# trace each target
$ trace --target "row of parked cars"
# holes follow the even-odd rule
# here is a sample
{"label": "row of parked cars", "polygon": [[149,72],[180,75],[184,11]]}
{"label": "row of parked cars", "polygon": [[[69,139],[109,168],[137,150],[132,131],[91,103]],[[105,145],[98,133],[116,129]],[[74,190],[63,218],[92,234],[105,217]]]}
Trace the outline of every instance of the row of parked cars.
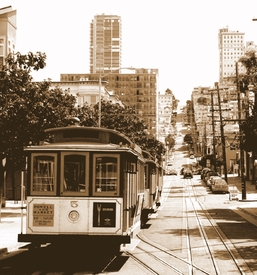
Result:
{"label": "row of parked cars", "polygon": [[229,193],[229,188],[227,182],[223,179],[219,173],[214,171],[209,168],[204,168],[201,173],[201,179],[203,180],[213,193]]}

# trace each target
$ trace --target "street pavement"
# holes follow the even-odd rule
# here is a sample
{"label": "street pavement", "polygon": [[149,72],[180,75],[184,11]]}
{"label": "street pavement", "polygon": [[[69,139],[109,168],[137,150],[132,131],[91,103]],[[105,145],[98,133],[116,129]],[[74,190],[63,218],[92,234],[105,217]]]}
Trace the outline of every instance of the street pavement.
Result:
{"label": "street pavement", "polygon": [[[17,250],[22,247],[29,243],[20,243],[17,241],[18,235],[21,231],[22,225],[24,229],[23,232],[24,234],[25,232],[26,210],[23,210],[23,224],[21,224],[21,201],[6,201],[6,207],[1,208],[0,219],[0,255],[7,252],[11,252]],[[257,191],[254,186],[250,181],[246,181],[246,199],[242,199],[242,193],[241,195],[242,187],[242,182],[240,177],[233,175],[228,175],[228,182],[229,186],[236,186],[239,191],[239,200],[237,206],[233,210],[239,214],[245,215],[244,217],[257,226]]]}

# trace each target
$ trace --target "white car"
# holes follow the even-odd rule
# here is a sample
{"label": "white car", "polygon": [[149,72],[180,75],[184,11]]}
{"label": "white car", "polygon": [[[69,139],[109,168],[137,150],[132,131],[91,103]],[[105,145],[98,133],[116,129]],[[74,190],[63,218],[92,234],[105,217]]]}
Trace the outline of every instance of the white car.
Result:
{"label": "white car", "polygon": [[215,176],[211,176],[207,179],[206,184],[209,188],[210,187],[211,190],[211,185],[213,184],[215,180],[220,179],[222,178],[219,176],[213,175]]}

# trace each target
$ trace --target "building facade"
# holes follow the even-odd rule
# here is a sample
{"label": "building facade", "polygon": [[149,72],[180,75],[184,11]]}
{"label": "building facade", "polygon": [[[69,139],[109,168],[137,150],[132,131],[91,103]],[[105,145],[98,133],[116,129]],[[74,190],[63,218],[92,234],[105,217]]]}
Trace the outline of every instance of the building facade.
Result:
{"label": "building facade", "polygon": [[94,105],[98,103],[101,96],[102,100],[111,101],[115,104],[116,103],[122,104],[121,102],[116,95],[115,95],[110,91],[108,91],[105,87],[107,83],[106,81],[103,81],[100,90],[99,87],[99,83],[98,81],[82,80],[80,81],[52,81],[51,83],[51,87],[61,88],[62,90],[66,91],[76,97],[77,103],[76,101],[77,106],[82,106],[86,104],[90,106],[90,105]]}
{"label": "building facade", "polygon": [[11,6],[7,6],[9,7],[0,8],[0,68],[3,64],[4,60],[8,55],[9,53],[13,53],[15,51],[16,41],[16,32],[17,28],[16,23],[16,10],[13,10]]}
{"label": "building facade", "polygon": [[[245,33],[237,31],[231,31],[227,28],[224,28],[219,30],[218,38],[219,54],[219,83],[221,84],[225,84],[227,83],[227,79],[232,76],[232,77],[236,75],[236,63],[239,59],[240,57],[244,55],[245,51],[245,46],[244,37]],[[242,69],[239,63],[239,71],[243,70]]]}
{"label": "building facade", "polygon": [[[139,117],[144,121],[148,129],[149,133],[157,137],[158,113],[157,114],[158,106],[158,96],[157,92],[158,88],[158,69],[134,69],[127,73],[110,73],[102,77],[101,81],[107,81],[107,89],[117,95],[121,102],[134,108]],[[61,82],[90,80],[99,81],[100,74],[61,74],[60,79]]]}
{"label": "building facade", "polygon": [[157,139],[164,143],[165,143],[165,138],[169,136],[170,135],[174,136],[176,131],[175,124],[176,123],[172,123],[173,118],[176,114],[177,108],[177,102],[172,92],[170,91],[169,93],[161,94],[159,92],[158,101],[158,134]]}
{"label": "building facade", "polygon": [[105,73],[110,71],[119,69],[121,67],[122,47],[122,26],[121,17],[116,15],[107,15],[103,14],[101,15],[96,15],[90,24],[90,73]]}
{"label": "building facade", "polygon": [[[226,165],[228,173],[238,173],[238,168],[237,159],[239,152],[239,138],[238,111],[238,102],[237,91],[232,87],[222,87],[217,90],[217,88],[203,87],[196,87],[192,93],[192,103],[194,111],[194,128],[198,138],[196,147],[199,148],[202,156],[214,155],[217,161],[223,161],[223,145],[226,155]],[[222,144],[221,125],[223,128],[225,144]],[[216,167],[222,174],[224,167]],[[220,100],[219,101],[218,94],[219,93]]]}

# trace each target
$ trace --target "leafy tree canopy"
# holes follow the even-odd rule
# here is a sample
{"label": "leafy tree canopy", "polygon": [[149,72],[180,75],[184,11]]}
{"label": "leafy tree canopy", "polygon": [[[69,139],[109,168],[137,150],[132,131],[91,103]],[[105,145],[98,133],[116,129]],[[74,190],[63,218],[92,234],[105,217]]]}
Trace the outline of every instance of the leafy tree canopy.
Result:
{"label": "leafy tree canopy", "polygon": [[45,128],[53,127],[63,125],[63,118],[74,111],[74,105],[76,101],[75,97],[64,92],[60,89],[50,89],[50,82],[44,81],[38,83],[34,82],[30,74],[32,70],[44,69],[45,64],[46,55],[41,53],[32,54],[31,52],[26,55],[22,55],[19,53],[8,55],[0,73],[0,127],[2,135],[0,143],[0,151],[7,155],[9,161],[12,160],[14,166],[22,156],[24,146],[37,143],[43,139]]}
{"label": "leafy tree canopy", "polygon": [[257,153],[257,142],[256,144],[257,136],[257,96],[256,92],[257,84],[257,57],[255,51],[249,51],[239,60],[245,68],[246,72],[244,75],[240,76],[240,80],[239,84],[240,92],[244,92],[249,89],[248,85],[250,84],[254,86],[253,87],[255,94],[255,100],[254,105],[250,105],[250,101],[246,109],[252,108],[250,114],[242,124],[243,138],[242,136],[243,149],[249,152],[252,151]]}
{"label": "leafy tree canopy", "polygon": [[170,134],[165,138],[165,142],[167,146],[168,145],[169,150],[174,147],[175,143],[175,140],[171,134]]}
{"label": "leafy tree canopy", "polygon": [[[139,145],[142,149],[147,151],[161,163],[162,156],[165,152],[165,149],[163,143],[159,142],[155,137],[147,133],[147,126],[142,119],[138,116],[133,108],[129,106],[117,103],[113,103],[110,101],[101,101],[101,127],[103,127],[116,130],[124,134],[131,139],[131,141]],[[85,105],[77,110],[78,111],[77,115],[81,121],[81,125],[88,126],[97,126],[99,113],[98,110],[98,103],[97,105],[91,106]]]}
{"label": "leafy tree canopy", "polygon": [[[46,54],[39,52],[35,54],[31,53],[24,55],[19,53],[11,54],[7,57],[0,73],[0,128],[2,135],[0,143],[0,152],[4,153],[7,157],[8,162],[14,167],[22,160],[24,147],[30,144],[36,144],[44,139],[44,129],[68,125],[67,117],[74,116],[79,116],[82,125],[93,126],[98,126],[99,105],[90,106],[76,107],[76,98],[67,92],[57,87],[51,88],[51,81],[33,82],[30,71],[42,69],[45,67]],[[161,161],[161,155],[164,151],[164,145],[146,132],[147,127],[141,119],[137,115],[134,109],[128,106],[103,101],[101,105],[101,117],[102,127],[114,129],[126,135],[132,140],[157,159]]]}
{"label": "leafy tree canopy", "polygon": [[188,144],[191,144],[193,141],[191,134],[186,134],[184,137],[184,142]]}

